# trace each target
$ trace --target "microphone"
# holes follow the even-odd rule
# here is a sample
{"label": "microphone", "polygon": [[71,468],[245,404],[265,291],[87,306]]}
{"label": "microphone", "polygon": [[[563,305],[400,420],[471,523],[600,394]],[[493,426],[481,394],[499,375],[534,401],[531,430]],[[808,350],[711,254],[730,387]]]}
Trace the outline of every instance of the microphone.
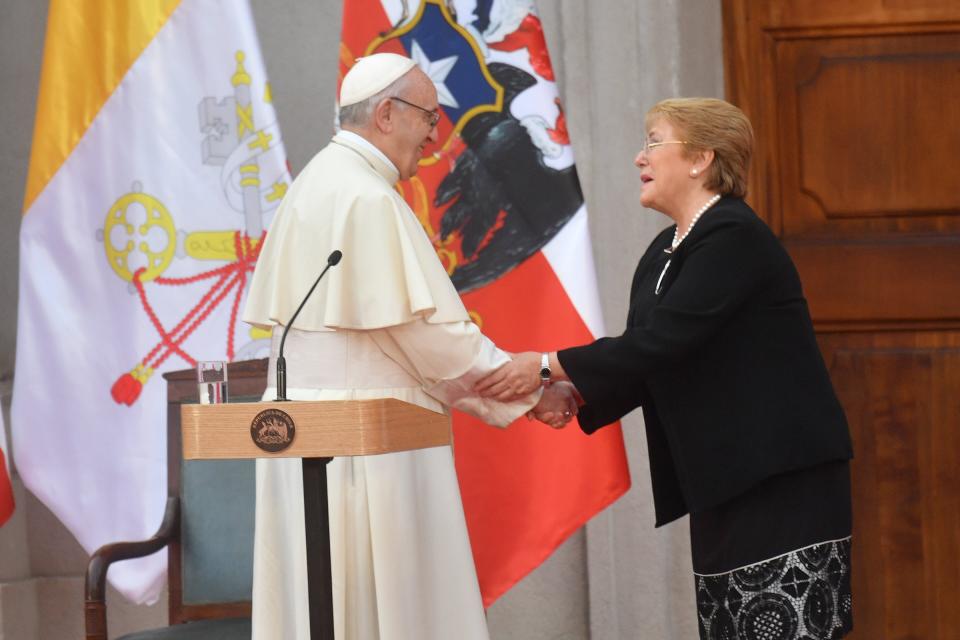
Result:
{"label": "microphone", "polygon": [[296,318],[319,283],[328,270],[339,263],[342,257],[342,252],[339,250],[334,250],[328,257],[326,266],[322,271],[294,313],[285,327],[281,340],[276,365],[276,382],[277,396],[275,401],[288,401],[286,394],[286,363],[283,354],[284,345],[287,334]]}

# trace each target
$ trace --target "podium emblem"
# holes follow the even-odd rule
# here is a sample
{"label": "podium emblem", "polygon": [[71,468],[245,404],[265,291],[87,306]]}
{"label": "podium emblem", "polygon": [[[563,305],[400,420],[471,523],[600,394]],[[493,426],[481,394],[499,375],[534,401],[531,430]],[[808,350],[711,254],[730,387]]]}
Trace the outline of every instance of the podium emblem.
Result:
{"label": "podium emblem", "polygon": [[277,409],[267,409],[257,414],[250,425],[251,437],[256,446],[265,451],[273,453],[282,451],[289,447],[295,436],[295,425],[293,419],[284,411]]}

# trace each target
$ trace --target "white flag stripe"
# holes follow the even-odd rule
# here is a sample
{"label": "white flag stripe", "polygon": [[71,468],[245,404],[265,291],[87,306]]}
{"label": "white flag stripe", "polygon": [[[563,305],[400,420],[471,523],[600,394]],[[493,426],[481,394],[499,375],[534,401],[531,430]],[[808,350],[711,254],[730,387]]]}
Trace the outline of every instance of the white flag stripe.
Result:
{"label": "white flag stripe", "polygon": [[[18,346],[12,422],[18,467],[26,485],[59,517],[89,553],[109,541],[149,538],[160,524],[166,493],[166,423],[165,384],[159,372],[190,366],[176,354],[165,359],[130,407],[116,403],[110,394],[113,383],[147,356],[161,340],[132,284],[122,279],[108,261],[104,242],[122,250],[128,241],[135,244],[125,267],[150,266],[141,242],[158,255],[165,278],[185,278],[228,264],[225,259],[196,259],[188,245],[193,233],[245,231],[248,221],[236,195],[244,162],[236,154],[236,133],[226,132],[225,165],[203,163],[203,144],[210,132],[200,130],[200,102],[210,97],[226,118],[236,111],[222,100],[235,97],[234,75],[238,72],[237,52],[242,52],[242,69],[248,77],[254,128],[264,130],[263,147],[250,150],[248,158],[267,148],[257,159],[262,197],[276,180],[289,182],[272,106],[265,102],[266,77],[247,3],[184,0],[123,78],[77,146],[32,205],[22,223]],[[165,286],[151,280],[145,286],[149,302],[167,332],[183,319],[217,280],[211,279],[182,286]],[[120,563],[110,570],[110,581],[129,597],[141,602],[154,600],[162,588],[166,557],[162,552],[144,560]],[[195,359],[226,359],[227,328],[236,291],[235,287],[179,347]],[[253,354],[247,326],[238,321],[233,334],[235,348]],[[107,219],[112,206],[126,196],[123,221]],[[148,221],[145,206],[160,204],[167,214]],[[273,201],[260,197],[260,208],[266,212]],[[163,253],[174,242],[173,256]]]}
{"label": "white flag stripe", "polygon": [[606,335],[595,273],[586,206],[584,204],[564,227],[543,247],[542,251],[567,294],[571,302],[581,317],[593,337],[598,338]]}

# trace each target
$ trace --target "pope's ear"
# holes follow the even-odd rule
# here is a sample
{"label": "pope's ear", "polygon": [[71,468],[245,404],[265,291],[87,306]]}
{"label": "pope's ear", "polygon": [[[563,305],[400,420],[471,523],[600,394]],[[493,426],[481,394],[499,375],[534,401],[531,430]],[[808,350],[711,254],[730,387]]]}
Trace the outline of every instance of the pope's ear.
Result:
{"label": "pope's ear", "polygon": [[387,98],[380,101],[376,106],[373,113],[373,123],[376,129],[383,133],[389,133],[392,129],[394,125],[393,121],[396,114],[393,113],[393,101]]}

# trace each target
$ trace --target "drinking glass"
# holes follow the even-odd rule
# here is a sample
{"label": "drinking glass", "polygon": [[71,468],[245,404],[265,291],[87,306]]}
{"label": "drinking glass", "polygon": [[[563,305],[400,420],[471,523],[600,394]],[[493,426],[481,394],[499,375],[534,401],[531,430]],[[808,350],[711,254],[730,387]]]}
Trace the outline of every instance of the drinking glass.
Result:
{"label": "drinking glass", "polygon": [[200,404],[217,404],[227,402],[227,384],[228,380],[227,369],[227,363],[223,361],[198,361],[197,368],[198,391]]}

